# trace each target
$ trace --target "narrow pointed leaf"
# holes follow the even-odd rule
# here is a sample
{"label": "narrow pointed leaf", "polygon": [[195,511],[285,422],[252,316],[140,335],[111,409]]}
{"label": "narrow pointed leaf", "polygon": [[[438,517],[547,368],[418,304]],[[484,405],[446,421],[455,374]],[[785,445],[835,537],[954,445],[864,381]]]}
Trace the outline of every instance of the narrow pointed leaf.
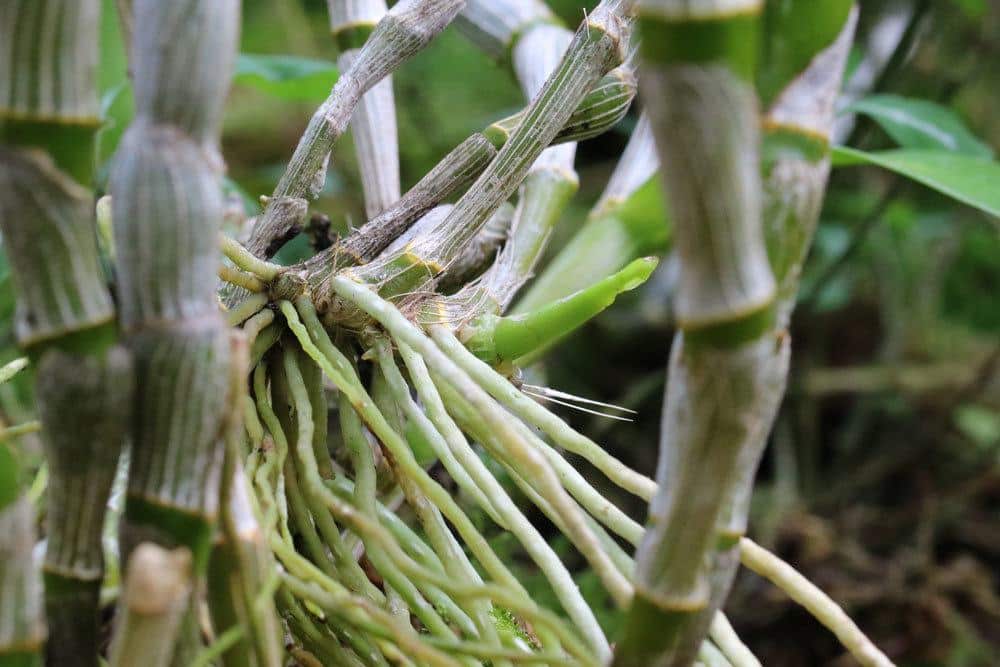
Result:
{"label": "narrow pointed leaf", "polygon": [[1000,164],[992,160],[946,151],[916,150],[899,150],[876,152],[867,152],[841,146],[833,149],[834,165],[844,167],[868,164],[879,166],[921,183],[943,194],[994,216],[1000,217]]}
{"label": "narrow pointed leaf", "polygon": [[876,95],[854,102],[845,111],[864,114],[872,118],[901,148],[912,149],[945,150],[987,158],[993,157],[993,149],[973,135],[958,115],[950,108],[928,101],[892,95]]}

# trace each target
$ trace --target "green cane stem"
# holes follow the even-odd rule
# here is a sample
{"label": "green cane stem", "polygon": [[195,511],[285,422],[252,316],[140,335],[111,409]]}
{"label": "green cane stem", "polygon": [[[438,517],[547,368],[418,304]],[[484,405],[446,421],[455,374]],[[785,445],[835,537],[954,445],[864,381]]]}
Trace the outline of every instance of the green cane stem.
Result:
{"label": "green cane stem", "polygon": [[[691,638],[703,635],[728,594],[740,560],[738,542],[746,531],[754,480],[773,420],[784,394],[789,352],[787,328],[797,296],[799,276],[815,230],[829,172],[829,139],[834,119],[834,105],[852,39],[856,14],[844,0],[824,0],[817,2],[793,2],[780,7],[768,5],[765,20],[769,33],[758,85],[764,98],[775,100],[763,119],[763,215],[768,254],[778,287],[774,335],[782,340],[771,360],[776,375],[767,392],[771,404],[765,407],[763,421],[743,446],[737,463],[739,471],[731,486],[718,521],[716,548],[709,576],[712,588],[711,601],[697,622],[692,625]],[[769,92],[781,71],[787,79],[779,93]],[[806,69],[794,73],[781,69],[793,61]],[[809,25],[816,33],[803,40],[802,25]]]}
{"label": "green cane stem", "polygon": [[32,551],[36,540],[33,508],[26,496],[20,495],[20,484],[17,479],[18,465],[4,444],[0,444],[0,463],[3,467],[0,489],[0,588],[0,666],[5,667],[37,667],[42,664],[42,652],[46,631],[41,602],[42,586],[40,574],[32,558]]}
{"label": "green cane stem", "polygon": [[751,83],[756,70],[755,53],[760,1],[738,0],[728,3],[649,0],[638,5],[650,118],[661,156],[663,182],[672,208],[682,273],[674,304],[679,329],[672,352],[657,475],[659,489],[651,503],[647,531],[636,556],[636,592],[625,635],[615,657],[614,665],[691,664],[701,646],[713,602],[709,570],[715,535],[707,526],[716,526],[745,444],[757,436],[750,425],[771,422],[775,384],[785,376],[769,362],[778,344],[769,334],[775,285],[767,260],[760,217],[761,193],[758,160],[757,104]]}
{"label": "green cane stem", "polygon": [[[112,172],[113,218],[119,262],[122,317],[136,361],[138,393],[142,397],[137,408],[126,520],[125,554],[137,542],[152,539],[168,546],[183,544],[191,549],[197,574],[206,565],[212,525],[216,514],[229,372],[229,339],[217,312],[213,276],[218,260],[217,229],[222,207],[221,187],[213,159],[223,103],[234,60],[238,13],[235,2],[204,3],[199,0],[185,0],[184,6],[140,1],[135,4],[135,47],[132,54],[135,75],[137,118],[126,134]],[[173,25],[172,42],[190,58],[160,58],[155,48],[163,25]],[[174,382],[204,393],[188,393],[188,401],[176,395]],[[173,201],[174,185],[186,196],[184,207]],[[170,414],[178,429],[164,430],[160,425]],[[161,253],[179,259],[174,263],[154,260]],[[173,20],[181,10],[188,11],[188,21]],[[179,446],[186,452],[178,458],[173,453]]]}
{"label": "green cane stem", "polygon": [[[100,3],[96,0],[68,3],[49,0],[26,2],[17,0],[0,9],[0,40],[9,47],[0,69],[0,187],[6,193],[0,206],[0,220],[17,296],[15,328],[19,343],[37,363],[36,394],[48,474],[48,538],[44,564],[45,604],[49,638],[46,654],[47,664],[97,666],[100,588],[104,570],[101,539],[106,507],[128,419],[132,385],[130,360],[124,351],[114,346],[114,311],[96,247],[95,214],[90,188],[94,157],[94,135],[100,124],[96,79]],[[0,631],[0,653],[19,644],[20,660],[32,662],[41,627],[36,599],[21,599],[18,610],[7,609],[7,588],[28,587],[35,576],[29,553],[18,554],[5,544],[3,587],[3,616],[11,618]],[[31,430],[25,425],[0,432],[2,440]],[[20,525],[9,525],[10,538],[23,547]]]}
{"label": "green cane stem", "polygon": [[39,363],[38,392],[45,400],[39,407],[40,418],[48,426],[44,437],[49,474],[47,502],[48,511],[46,556],[43,570],[46,587],[46,612],[51,642],[46,655],[51,664],[96,664],[99,647],[99,598],[104,569],[102,535],[105,513],[128,423],[132,390],[132,367],[129,356],[123,349],[114,348],[104,355],[82,358],[52,350]]}

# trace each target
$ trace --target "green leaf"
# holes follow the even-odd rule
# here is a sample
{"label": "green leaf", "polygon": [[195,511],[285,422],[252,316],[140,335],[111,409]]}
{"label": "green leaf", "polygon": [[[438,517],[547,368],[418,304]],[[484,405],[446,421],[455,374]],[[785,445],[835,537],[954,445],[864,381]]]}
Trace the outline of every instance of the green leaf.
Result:
{"label": "green leaf", "polygon": [[328,95],[339,75],[337,67],[329,61],[284,55],[242,54],[238,57],[234,84],[250,86],[270,95],[286,100],[315,102],[324,100]]}
{"label": "green leaf", "polygon": [[993,149],[973,135],[958,115],[951,109],[932,102],[893,95],[876,95],[854,102],[844,111],[865,114],[877,122],[903,149],[939,149],[989,158],[993,156]]}
{"label": "green leaf", "polygon": [[866,152],[841,146],[833,148],[833,161],[835,166],[842,167],[870,164],[882,167],[923,184],[945,195],[1000,218],[1000,166],[997,162],[980,157],[945,151],[907,149],[877,152]]}

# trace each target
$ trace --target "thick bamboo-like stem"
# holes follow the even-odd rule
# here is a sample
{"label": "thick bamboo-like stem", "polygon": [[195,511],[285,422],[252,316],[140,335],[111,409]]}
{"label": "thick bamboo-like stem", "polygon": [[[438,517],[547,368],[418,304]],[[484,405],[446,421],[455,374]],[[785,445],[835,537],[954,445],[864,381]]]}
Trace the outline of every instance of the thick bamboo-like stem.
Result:
{"label": "thick bamboo-like stem", "polygon": [[[35,2],[8,2],[0,10],[0,40],[7,48],[0,62],[0,186],[5,194],[0,205],[0,220],[18,293],[16,328],[19,342],[37,362],[36,390],[49,474],[47,544],[44,567],[46,613],[50,635],[45,660],[52,665],[97,666],[99,593],[104,570],[101,540],[105,511],[127,425],[132,382],[129,356],[114,344],[114,313],[95,243],[93,199],[89,191],[93,159],[93,137],[100,122],[96,82],[100,2],[92,0],[71,3],[47,0]],[[2,612],[24,628],[36,608],[36,600],[21,599],[23,610]],[[0,558],[24,561],[10,566],[9,585],[17,585],[16,570],[31,567],[30,554],[6,553]],[[10,526],[12,539],[24,540],[20,525]],[[21,638],[24,650],[38,636]],[[5,635],[0,646],[14,639]],[[17,510],[30,512],[30,505]]]}
{"label": "thick bamboo-like stem", "polygon": [[[764,61],[759,80],[766,83],[761,92],[777,83],[779,73],[789,78],[763,117],[764,226],[770,261],[778,286],[774,335],[784,340],[772,362],[775,371],[784,375],[769,390],[771,405],[765,414],[775,415],[784,394],[788,363],[788,324],[796,300],[799,276],[817,223],[829,170],[829,140],[834,118],[834,106],[852,40],[856,17],[852,0],[796,0],[787,4],[768,6],[768,40],[774,62]],[[739,539],[745,534],[756,472],[767,443],[773,418],[759,425],[754,436],[745,443],[738,461],[739,470],[718,520],[718,537],[711,567],[711,602],[691,628],[685,641],[688,653],[695,648],[728,594],[740,561]],[[806,43],[800,36],[802,22],[824,28],[816,33],[821,41]],[[809,65],[801,72],[785,71],[793,54]]]}
{"label": "thick bamboo-like stem", "polygon": [[[219,504],[219,485],[232,404],[231,341],[215,295],[215,277],[219,259],[218,231],[223,212],[218,141],[222,112],[234,64],[240,17],[238,0],[186,0],[164,3],[154,0],[137,0],[131,57],[137,113],[120,146],[108,186],[113,196],[113,221],[119,264],[119,297],[122,325],[136,364],[136,397],[132,436],[133,447],[121,540],[123,562],[130,571],[129,555],[139,543],[150,542],[166,548],[184,547],[193,559],[187,575],[199,577],[206,571]],[[192,615],[183,624],[182,657],[201,642]],[[121,636],[117,641],[128,647],[133,640]],[[176,633],[178,625],[166,624],[163,629]],[[161,639],[172,648],[176,637]],[[119,632],[133,631],[126,623]]]}
{"label": "thick bamboo-like stem", "polygon": [[259,258],[278,249],[273,247],[274,240],[285,238],[290,230],[300,223],[308,208],[308,198],[316,197],[318,177],[325,176],[325,164],[335,141],[344,131],[365,93],[424,47],[447,26],[464,5],[464,0],[403,0],[380,20],[355,57],[349,71],[342,72],[329,97],[314,114],[263,213],[252,229],[247,248]]}
{"label": "thick bamboo-like stem", "polygon": [[[532,101],[520,122],[488,167],[455,206],[448,217],[421,239],[402,252],[351,272],[357,280],[376,286],[382,296],[394,296],[418,289],[441,273],[486,223],[495,210],[515,191],[537,158],[565,125],[574,110],[603,75],[622,62],[630,27],[623,0],[605,0],[582,23],[559,66]],[[321,308],[330,320],[356,326],[362,326],[367,319],[356,306],[337,300],[328,290],[318,295]]]}
{"label": "thick bamboo-like stem", "polygon": [[103,355],[86,359],[56,351],[48,352],[39,365],[38,395],[44,399],[39,405],[40,416],[45,425],[44,442],[49,472],[47,533],[48,537],[44,567],[46,590],[46,611],[50,633],[46,659],[53,665],[96,665],[99,647],[99,598],[104,569],[102,534],[105,512],[128,425],[133,379],[129,355],[122,348],[113,348]]}
{"label": "thick bamboo-like stem", "polygon": [[[97,56],[97,1],[87,0],[75,8],[54,0],[42,2],[6,2],[0,12],[0,37],[11,55],[0,60],[0,129],[3,145],[3,201],[0,205],[0,217],[18,298],[15,328],[21,346],[40,349],[49,341],[67,347],[66,337],[78,338],[80,347],[100,346],[113,339],[113,309],[98,261],[94,232],[93,202],[89,190],[93,156],[90,146],[97,128],[99,108],[93,70]],[[33,52],[37,44],[45,44],[45,58]],[[50,34],[53,25],[64,27]]]}
{"label": "thick bamboo-like stem", "polygon": [[[374,218],[394,204],[400,197],[399,153],[395,106],[391,74],[363,94],[350,122],[364,194],[367,219]],[[331,32],[340,49],[338,65],[342,71],[349,71],[361,47],[379,21],[387,12],[385,0],[328,0]]]}
{"label": "thick bamboo-like stem", "polygon": [[711,606],[710,556],[715,548],[715,526],[734,480],[740,475],[740,455],[771,423],[786,369],[774,359],[783,357],[784,341],[771,333],[775,282],[768,264],[761,221],[761,181],[759,171],[758,105],[753,87],[760,0],[695,1],[649,0],[640,3],[643,65],[642,83],[661,158],[663,181],[672,208],[682,271],[674,308],[680,330],[673,344],[665,402],[657,479],[659,490],[651,502],[646,534],[636,556],[636,593],[625,634],[613,663],[622,666],[658,664],[689,665],[694,661],[702,636],[691,646],[692,630]]}

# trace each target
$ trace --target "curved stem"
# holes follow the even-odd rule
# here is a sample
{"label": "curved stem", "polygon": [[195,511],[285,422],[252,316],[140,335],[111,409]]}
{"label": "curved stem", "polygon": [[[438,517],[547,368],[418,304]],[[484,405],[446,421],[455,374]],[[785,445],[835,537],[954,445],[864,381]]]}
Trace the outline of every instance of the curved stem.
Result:
{"label": "curved stem", "polygon": [[739,544],[741,560],[751,570],[770,581],[804,607],[827,628],[833,632],[849,652],[865,667],[890,667],[894,664],[878,649],[837,604],[811,582],[784,561],[747,538],[742,538]]}

